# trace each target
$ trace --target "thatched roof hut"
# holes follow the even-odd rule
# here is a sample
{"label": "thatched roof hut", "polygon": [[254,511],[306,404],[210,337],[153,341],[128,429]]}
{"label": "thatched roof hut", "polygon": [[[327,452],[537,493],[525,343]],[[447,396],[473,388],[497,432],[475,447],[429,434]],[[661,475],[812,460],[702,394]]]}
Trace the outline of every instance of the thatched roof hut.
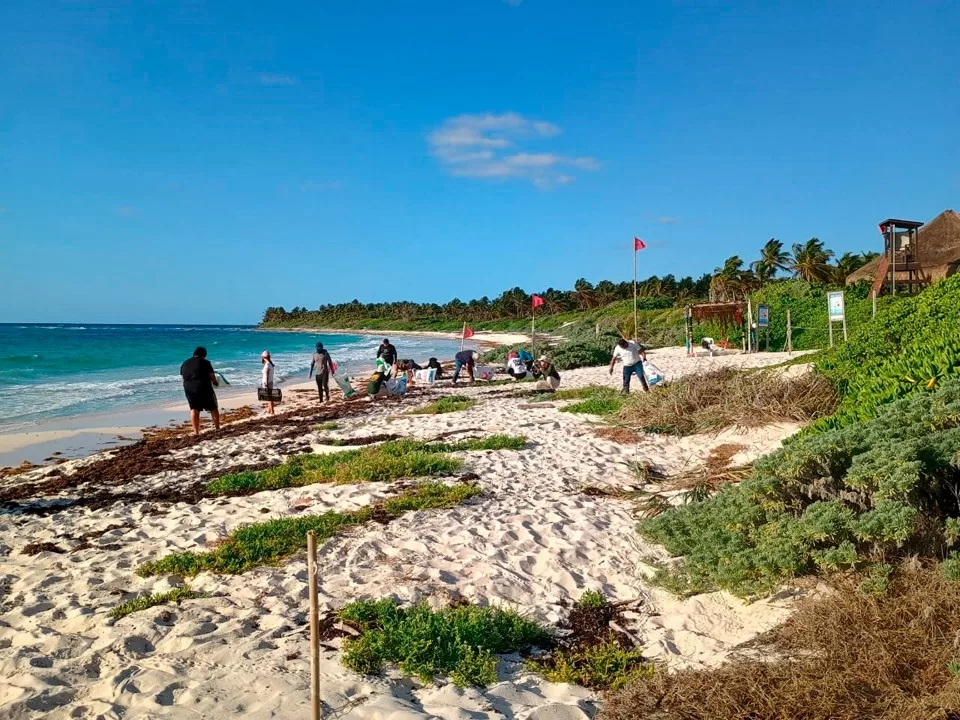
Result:
{"label": "thatched roof hut", "polygon": [[[960,271],[960,214],[948,208],[919,230],[916,244],[917,262],[923,272],[931,282],[935,282]],[[882,256],[873,260],[849,275],[846,281],[848,285],[864,279],[874,279],[882,260]],[[905,277],[898,272],[898,282],[904,281]]]}

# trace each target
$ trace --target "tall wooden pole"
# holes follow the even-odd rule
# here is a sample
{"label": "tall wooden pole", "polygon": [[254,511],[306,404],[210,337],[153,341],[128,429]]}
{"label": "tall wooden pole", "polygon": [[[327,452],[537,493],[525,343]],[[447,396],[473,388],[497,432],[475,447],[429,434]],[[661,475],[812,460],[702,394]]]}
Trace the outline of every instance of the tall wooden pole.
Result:
{"label": "tall wooden pole", "polygon": [[789,308],[787,311],[786,328],[786,332],[787,350],[788,354],[792,354],[792,331],[791,316]]}
{"label": "tall wooden pole", "polygon": [[311,720],[320,720],[319,667],[319,629],[318,606],[318,594],[316,570],[316,555],[317,549],[315,531],[308,531],[307,537],[308,573],[310,609],[309,623],[310,629],[311,703]]}
{"label": "tall wooden pole", "polygon": [[638,313],[637,290],[637,256],[636,241],[634,241],[634,251],[633,255],[634,275],[634,321],[635,327],[634,340],[639,342],[638,335]]}

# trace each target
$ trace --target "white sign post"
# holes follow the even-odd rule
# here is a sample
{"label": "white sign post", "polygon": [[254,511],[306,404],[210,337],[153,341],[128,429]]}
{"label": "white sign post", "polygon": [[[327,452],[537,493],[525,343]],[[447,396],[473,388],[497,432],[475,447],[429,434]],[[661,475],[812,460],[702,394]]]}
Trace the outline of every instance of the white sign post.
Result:
{"label": "white sign post", "polygon": [[761,304],[762,305],[758,305],[758,322],[757,320],[758,329],[763,329],[765,336],[766,351],[769,351],[769,306]]}
{"label": "white sign post", "polygon": [[833,322],[842,322],[843,336],[845,342],[847,339],[847,329],[845,315],[844,295],[843,291],[827,292],[828,306],[828,317],[829,339],[830,347],[833,347]]}

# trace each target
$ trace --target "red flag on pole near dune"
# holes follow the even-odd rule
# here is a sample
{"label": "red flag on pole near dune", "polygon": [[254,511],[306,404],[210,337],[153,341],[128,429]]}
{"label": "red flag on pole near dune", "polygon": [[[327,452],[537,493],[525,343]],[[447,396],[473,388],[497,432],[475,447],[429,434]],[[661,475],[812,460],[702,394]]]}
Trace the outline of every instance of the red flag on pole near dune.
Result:
{"label": "red flag on pole near dune", "polygon": [[634,248],[635,252],[646,248],[645,242],[641,239],[635,236],[634,239]]}
{"label": "red flag on pole near dune", "polygon": [[542,297],[537,295],[532,295],[532,306],[534,309],[543,305],[544,301]]}
{"label": "red flag on pole near dune", "polygon": [[470,326],[464,325],[463,332],[463,339],[467,339],[474,336],[475,332]]}

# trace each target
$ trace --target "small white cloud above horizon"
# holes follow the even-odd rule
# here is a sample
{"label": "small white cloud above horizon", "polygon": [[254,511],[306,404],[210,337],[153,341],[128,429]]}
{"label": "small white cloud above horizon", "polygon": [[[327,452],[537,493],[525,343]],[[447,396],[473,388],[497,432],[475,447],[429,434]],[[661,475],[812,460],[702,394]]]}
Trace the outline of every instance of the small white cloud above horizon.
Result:
{"label": "small white cloud above horizon", "polygon": [[304,192],[314,192],[336,190],[340,190],[343,184],[339,181],[324,181],[316,182],[312,181],[301,184],[300,190]]}
{"label": "small white cloud above horizon", "polygon": [[526,118],[518,113],[509,112],[500,114],[466,114],[448,118],[427,137],[430,152],[451,176],[496,179],[524,179],[541,188],[572,183],[576,177],[570,173],[571,168],[590,171],[598,169],[600,165],[596,159],[588,156],[568,156],[552,152],[530,152],[518,147],[518,143],[536,142],[558,136],[562,130],[554,123]]}
{"label": "small white cloud above horizon", "polygon": [[266,86],[274,86],[279,87],[296,85],[297,79],[293,76],[281,73],[262,72],[258,74],[259,84]]}

